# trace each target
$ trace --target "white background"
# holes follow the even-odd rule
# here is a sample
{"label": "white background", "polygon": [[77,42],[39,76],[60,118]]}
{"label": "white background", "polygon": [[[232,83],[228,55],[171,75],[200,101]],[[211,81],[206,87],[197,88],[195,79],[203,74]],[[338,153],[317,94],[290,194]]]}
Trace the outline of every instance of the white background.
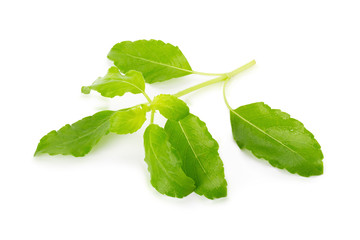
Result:
{"label": "white background", "polygon": [[[0,239],[52,239],[87,239],[277,239],[360,239],[360,195],[359,123],[360,41],[359,28],[360,18],[358,1],[318,1],[314,0],[292,1],[225,1],[73,1],[5,0],[0,2],[0,42],[1,114],[0,134],[1,144],[0,167]],[[272,167],[265,161],[257,159],[239,149],[232,139],[228,112],[222,100],[221,84],[208,87],[182,98],[190,105],[191,111],[205,121],[214,138],[218,141],[228,183],[228,198],[212,201],[194,194],[182,199],[175,199],[160,195],[151,187],[144,157],[142,134],[145,127],[135,134],[123,136],[110,135],[104,138],[87,157],[79,158],[64,156],[51,157],[46,155],[36,158],[32,156],[40,138],[48,132],[104,109],[116,109],[143,102],[143,97],[126,94],[123,98],[105,99],[95,93],[85,96],[80,93],[81,86],[90,84],[99,76],[104,75],[111,64],[105,57],[116,42],[152,38],[178,45],[189,61],[194,70],[208,72],[228,72],[255,58],[258,65],[231,80],[227,90],[230,103],[234,108],[244,104],[261,101],[287,112],[304,123],[320,143],[324,154],[324,175],[317,177],[304,178]],[[176,92],[210,78],[194,75],[147,87],[149,94]],[[160,116],[155,119],[160,125],[164,122]]]}

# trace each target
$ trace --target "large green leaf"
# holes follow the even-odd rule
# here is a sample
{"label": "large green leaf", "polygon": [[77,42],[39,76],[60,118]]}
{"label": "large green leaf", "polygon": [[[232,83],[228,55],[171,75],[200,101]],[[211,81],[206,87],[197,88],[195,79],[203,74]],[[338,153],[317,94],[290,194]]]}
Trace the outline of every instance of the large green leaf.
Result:
{"label": "large green leaf", "polygon": [[172,45],[159,40],[139,40],[134,42],[126,41],[115,44],[108,54],[108,58],[113,61],[116,66],[123,72],[131,70],[141,71],[147,83],[159,82],[191,74],[192,70],[187,60],[178,47]]}
{"label": "large green leaf", "polygon": [[195,192],[210,199],[224,197],[227,195],[227,183],[225,179],[223,163],[218,152],[219,145],[212,137],[203,121],[193,114],[191,114],[179,121],[168,120],[165,126],[165,129],[169,137],[171,143],[178,151],[183,161],[183,168],[186,174],[192,178],[195,182],[196,187]]}
{"label": "large green leaf", "polygon": [[133,108],[125,109],[115,112],[110,119],[110,131],[119,134],[124,134],[133,133],[140,129],[146,119],[146,109],[139,107],[135,107]]}
{"label": "large green leaf", "polygon": [[169,196],[181,198],[191,193],[195,189],[194,181],[185,174],[182,169],[182,163],[176,150],[172,146],[168,140],[168,137],[164,129],[154,124],[150,124],[147,128],[144,134],[145,160],[147,162],[149,171],[151,176],[151,183],[156,190],[161,193]]}
{"label": "large green leaf", "polygon": [[185,117],[189,114],[189,109],[185,102],[172,95],[166,94],[160,94],[154,98],[152,105],[154,109],[159,110],[159,111],[162,115],[168,119],[175,120],[179,120]]}
{"label": "large green leaf", "polygon": [[239,147],[249,149],[256,157],[266,159],[273,166],[282,169],[284,168],[291,173],[296,173],[302,176],[322,175],[323,171],[323,162],[322,164],[323,155],[319,144],[311,133],[306,129],[302,123],[290,117],[288,114],[276,109],[272,109],[267,105],[262,102],[258,102],[248,105],[242,106],[230,112],[233,136]]}
{"label": "large green leaf", "polygon": [[63,154],[64,155],[72,155],[76,157],[80,157],[86,155],[99,140],[105,135],[109,133],[110,123],[110,118],[114,112],[112,111],[102,111],[97,113],[92,116],[87,117],[80,120],[71,125],[67,124],[58,131],[51,131],[41,139],[38,145],[36,150],[35,155],[42,153],[47,153],[51,155]]}
{"label": "large green leaf", "polygon": [[89,94],[91,90],[98,91],[102,96],[112,98],[116,96],[121,96],[128,92],[135,93],[133,94],[143,93],[145,89],[145,82],[143,77],[141,73],[133,70],[129,71],[124,75],[120,73],[119,69],[115,67],[110,67],[108,73],[103,77],[98,78],[92,85],[88,86],[82,86],[82,93]]}

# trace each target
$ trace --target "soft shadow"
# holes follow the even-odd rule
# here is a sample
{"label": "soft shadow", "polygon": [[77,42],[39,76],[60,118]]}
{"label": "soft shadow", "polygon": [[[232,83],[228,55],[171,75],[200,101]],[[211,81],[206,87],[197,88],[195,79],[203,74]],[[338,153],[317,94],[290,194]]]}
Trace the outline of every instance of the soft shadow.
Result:
{"label": "soft shadow", "polygon": [[252,160],[250,161],[255,161],[259,164],[267,168],[269,168],[269,167],[278,172],[284,175],[288,176],[292,176],[297,175],[295,176],[301,177],[301,176],[296,174],[292,174],[286,170],[285,169],[281,169],[274,167],[266,160],[262,158],[258,158],[255,156],[253,154],[250,150],[246,149],[239,149],[241,153],[245,155],[247,159]]}

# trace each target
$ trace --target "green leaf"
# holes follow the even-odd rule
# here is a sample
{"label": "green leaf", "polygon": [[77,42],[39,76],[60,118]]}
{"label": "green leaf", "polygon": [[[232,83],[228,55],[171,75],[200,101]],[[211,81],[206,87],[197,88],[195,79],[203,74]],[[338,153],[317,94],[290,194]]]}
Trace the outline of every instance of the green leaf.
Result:
{"label": "green leaf", "polygon": [[212,137],[203,121],[193,114],[190,114],[186,117],[179,121],[168,120],[165,126],[165,130],[169,137],[171,143],[178,151],[183,161],[183,168],[185,173],[195,181],[196,188],[195,191],[197,194],[202,195],[210,199],[225,197],[227,194],[227,183],[225,179],[223,163],[218,152],[218,143]]}
{"label": "green leaf", "polygon": [[273,166],[282,169],[284,168],[291,173],[295,173],[306,177],[314,175],[321,175],[323,172],[323,162],[322,164],[323,155],[319,144],[311,133],[306,129],[302,123],[290,117],[288,114],[276,109],[272,109],[267,105],[262,102],[258,102],[242,106],[230,112],[233,136],[239,147],[249,149],[256,157],[266,159]]}
{"label": "green leaf", "polygon": [[139,107],[133,107],[135,108],[131,108],[118,111],[114,113],[110,119],[110,131],[119,134],[124,134],[133,133],[140,129],[146,119],[146,109]]}
{"label": "green leaf", "polygon": [[167,44],[159,40],[139,40],[133,42],[129,41],[125,41],[115,44],[109,53],[108,58],[113,61],[116,66],[123,72],[126,72],[130,70],[136,70],[142,72],[146,82],[149,83],[159,82],[187,75],[192,74],[192,70],[187,60],[178,47],[176,47],[168,43]]}
{"label": "green leaf", "polygon": [[47,153],[51,155],[55,155],[59,154],[66,155],[72,155],[76,157],[80,157],[86,155],[99,140],[105,135],[109,133],[110,123],[110,118],[114,112],[112,111],[102,111],[97,113],[92,116],[87,117],[80,120],[71,125],[67,124],[58,131],[51,131],[41,139],[37,147],[35,154],[36,155],[43,153]]}
{"label": "green leaf", "polygon": [[124,75],[120,73],[119,69],[115,67],[110,67],[107,74],[103,77],[98,78],[92,85],[88,86],[82,86],[82,93],[89,94],[91,90],[98,91],[102,96],[112,98],[116,96],[121,96],[128,92],[135,93],[133,94],[143,93],[145,89],[145,82],[143,77],[141,73],[136,71],[129,71]]}
{"label": "green leaf", "polygon": [[176,150],[172,146],[164,129],[154,124],[150,124],[147,128],[144,134],[145,160],[148,165],[148,169],[151,176],[151,183],[156,190],[161,193],[169,196],[181,198],[191,193],[195,189],[194,181],[185,174],[182,169],[182,163]]}
{"label": "green leaf", "polygon": [[152,105],[154,109],[159,110],[159,111],[162,115],[168,119],[175,120],[179,120],[185,117],[189,114],[189,109],[185,102],[172,95],[166,94],[160,94],[154,98]]}

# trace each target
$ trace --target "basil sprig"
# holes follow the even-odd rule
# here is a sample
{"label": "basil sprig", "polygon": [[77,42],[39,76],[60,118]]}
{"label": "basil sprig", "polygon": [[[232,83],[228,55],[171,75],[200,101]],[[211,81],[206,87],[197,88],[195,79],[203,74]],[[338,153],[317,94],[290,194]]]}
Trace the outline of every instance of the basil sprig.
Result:
{"label": "basil sprig", "polygon": [[[323,155],[319,144],[311,133],[304,126],[301,122],[290,117],[290,115],[279,110],[271,108],[263,102],[252,103],[235,109],[231,108],[226,98],[225,91],[226,83],[234,76],[254,65],[255,61],[250,62],[235,70],[227,73],[207,73],[194,71],[179,48],[170,44],[157,40],[139,40],[134,42],[126,41],[117,44],[109,51],[108,58],[116,65],[109,69],[106,75],[95,80],[91,85],[82,87],[81,92],[87,95],[93,90],[108,98],[120,97],[127,93],[142,94],[147,101],[128,108],[115,111],[102,111],[78,121],[71,125],[67,124],[57,131],[51,131],[41,139],[34,155],[45,153],[52,155],[60,154],[78,157],[85,156],[99,140],[109,133],[124,134],[130,134],[139,130],[146,121],[146,115],[150,112],[150,121],[144,133],[145,161],[150,173],[152,186],[160,193],[173,197],[183,198],[193,192],[211,199],[220,198],[227,196],[227,182],[225,178],[224,165],[218,151],[219,145],[209,132],[204,122],[191,113],[186,103],[179,98],[189,93],[218,82],[224,82],[223,90],[225,103],[229,110],[233,137],[240,149],[249,149],[255,157],[265,159],[273,166],[304,177],[323,174]],[[183,90],[174,94],[161,94],[152,98],[145,91],[146,83],[161,82],[176,78],[185,76],[191,74],[196,74],[217,77],[213,79]],[[154,124],[157,111],[168,120],[164,127]]]}

